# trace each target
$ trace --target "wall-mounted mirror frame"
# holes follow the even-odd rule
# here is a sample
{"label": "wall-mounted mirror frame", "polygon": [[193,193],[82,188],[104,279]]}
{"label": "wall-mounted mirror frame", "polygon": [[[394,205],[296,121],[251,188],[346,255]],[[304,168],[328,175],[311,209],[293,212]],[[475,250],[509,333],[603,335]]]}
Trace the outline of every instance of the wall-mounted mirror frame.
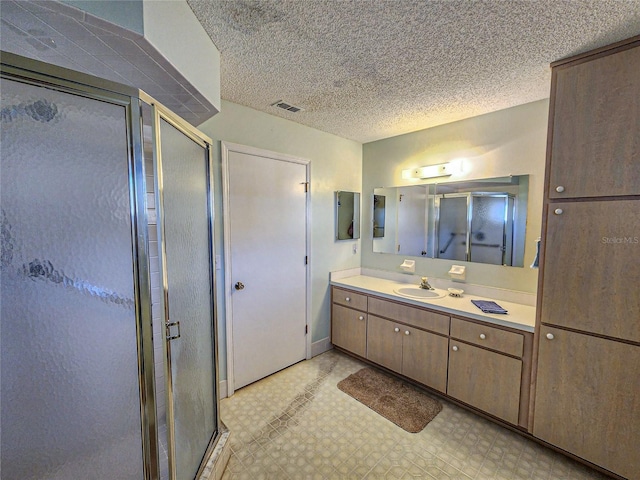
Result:
{"label": "wall-mounted mirror frame", "polygon": [[357,192],[343,191],[335,191],[335,236],[336,240],[352,240],[360,238],[360,201],[361,194]]}
{"label": "wall-mounted mirror frame", "polygon": [[[373,253],[391,253],[401,255],[495,264],[520,267],[524,266],[524,257],[529,175],[521,175],[476,180],[374,188],[373,236]],[[384,197],[383,208],[376,204],[376,198]],[[379,228],[380,218],[384,223],[384,229]]]}

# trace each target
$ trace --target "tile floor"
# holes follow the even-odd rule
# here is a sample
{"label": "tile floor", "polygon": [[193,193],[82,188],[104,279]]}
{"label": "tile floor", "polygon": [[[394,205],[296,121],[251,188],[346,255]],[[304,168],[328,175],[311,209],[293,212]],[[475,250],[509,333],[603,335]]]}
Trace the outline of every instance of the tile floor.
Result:
{"label": "tile floor", "polygon": [[366,365],[355,359],[334,350],[295,365],[242,389],[221,402],[221,417],[231,431],[231,455],[222,480],[249,479],[350,479],[430,479],[579,480],[608,478],[582,465],[443,400],[443,411],[418,434],[409,434],[336,388],[337,382]]}

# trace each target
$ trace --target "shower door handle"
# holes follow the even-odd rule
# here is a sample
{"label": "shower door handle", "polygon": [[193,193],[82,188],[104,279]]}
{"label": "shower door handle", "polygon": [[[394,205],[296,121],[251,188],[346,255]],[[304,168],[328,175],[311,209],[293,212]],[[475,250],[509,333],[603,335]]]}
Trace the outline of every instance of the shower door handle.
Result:
{"label": "shower door handle", "polygon": [[[180,322],[178,321],[176,322],[167,322],[166,325],[166,339],[169,341],[180,338],[181,335],[180,330]],[[177,334],[172,336],[171,331],[171,327],[175,327],[173,326],[177,327]]]}

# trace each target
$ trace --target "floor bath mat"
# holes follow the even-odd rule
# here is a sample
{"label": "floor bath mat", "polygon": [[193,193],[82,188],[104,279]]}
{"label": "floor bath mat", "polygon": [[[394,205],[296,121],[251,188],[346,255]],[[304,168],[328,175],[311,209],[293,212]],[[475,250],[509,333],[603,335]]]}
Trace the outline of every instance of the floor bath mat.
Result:
{"label": "floor bath mat", "polygon": [[442,404],[438,401],[431,398],[417,388],[396,378],[370,368],[363,368],[339,382],[338,388],[398,426],[411,433],[420,432],[442,409]]}

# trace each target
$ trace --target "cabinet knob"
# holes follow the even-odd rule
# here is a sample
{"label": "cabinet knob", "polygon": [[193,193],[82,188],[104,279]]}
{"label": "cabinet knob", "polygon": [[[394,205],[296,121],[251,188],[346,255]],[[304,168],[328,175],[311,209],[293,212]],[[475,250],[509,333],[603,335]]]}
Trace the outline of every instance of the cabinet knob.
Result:
{"label": "cabinet knob", "polygon": [[554,214],[559,215],[563,214],[563,209],[559,208],[558,208],[554,210]]}
{"label": "cabinet knob", "polygon": [[361,315],[357,318],[359,318],[359,320],[364,320],[364,316]]}
{"label": "cabinet knob", "polygon": [[458,346],[455,346],[455,344],[452,348],[453,351],[458,351]]}
{"label": "cabinet knob", "polygon": [[350,302],[351,301],[350,297],[346,297],[345,300],[346,302]]}
{"label": "cabinet knob", "polygon": [[484,339],[482,340],[486,339],[486,335],[483,333],[482,333],[479,335],[480,339]]}
{"label": "cabinet knob", "polygon": [[547,333],[546,336],[547,339],[552,340],[554,339],[554,337],[553,333]]}
{"label": "cabinet knob", "polygon": [[557,191],[555,192],[561,193],[565,191],[565,187],[561,185],[558,185],[555,190]]}
{"label": "cabinet knob", "polygon": [[407,330],[403,333],[406,335],[410,335],[410,331]]}
{"label": "cabinet knob", "polygon": [[394,330],[397,334],[400,330],[397,326]]}

